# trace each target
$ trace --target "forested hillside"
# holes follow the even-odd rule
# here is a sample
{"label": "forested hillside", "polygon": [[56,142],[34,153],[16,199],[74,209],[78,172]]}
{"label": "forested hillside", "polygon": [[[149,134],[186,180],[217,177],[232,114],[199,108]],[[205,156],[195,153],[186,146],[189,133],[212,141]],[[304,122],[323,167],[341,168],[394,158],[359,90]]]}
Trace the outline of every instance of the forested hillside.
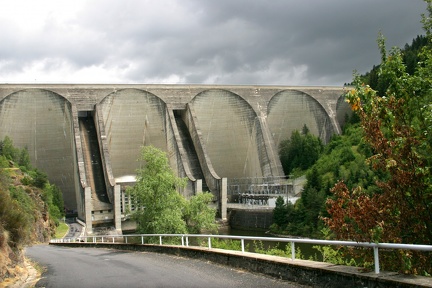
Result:
{"label": "forested hillside", "polygon": [[[368,242],[432,244],[432,109],[432,1],[428,0],[427,14],[422,18],[426,35],[417,37],[412,43],[401,49],[395,47],[387,50],[384,35],[378,35],[378,46],[382,59],[381,63],[364,76],[355,75],[352,88],[348,88],[346,99],[354,112],[353,117],[343,129],[343,135],[334,137],[312,167],[307,170],[307,183],[300,199],[295,205],[283,203],[280,198],[275,209],[273,231],[305,237],[329,237],[335,239]],[[384,254],[381,265],[383,269],[415,274],[428,275],[432,274],[432,257],[430,253],[411,251],[399,251],[392,253]],[[350,255],[366,268],[372,261],[370,253],[360,250],[346,250],[344,255]]]}
{"label": "forested hillside", "polygon": [[28,153],[25,149],[21,150],[14,147],[12,141],[7,137],[2,141],[0,141],[0,282],[6,282],[10,279],[18,276],[22,269],[23,258],[22,251],[24,246],[37,242],[47,242],[53,233],[59,220],[63,215],[63,201],[61,191],[55,186],[49,183],[45,174],[31,167]]}
{"label": "forested hillside", "polygon": [[[428,45],[428,38],[424,35],[419,35],[414,39],[413,39],[411,44],[406,44],[401,50],[402,61],[406,66],[406,73],[413,76],[421,59],[420,53],[424,47]],[[380,70],[380,65],[374,65],[372,69],[368,72],[360,76],[361,81],[365,84],[370,86],[373,89],[379,91],[380,95],[383,95],[387,86],[388,86],[388,81],[379,76]]]}
{"label": "forested hillside", "polygon": [[[350,189],[360,186],[366,191],[371,194],[379,190],[374,181],[379,177],[367,163],[366,159],[371,156],[371,150],[364,140],[358,117],[354,114],[344,127],[342,135],[335,135],[331,140],[321,151],[314,161],[309,166],[297,167],[290,171],[296,174],[306,173],[307,183],[303,189],[301,197],[294,205],[290,203],[285,203],[279,199],[276,206],[274,223],[271,228],[273,233],[305,237],[322,238],[323,235],[321,231],[324,227],[323,216],[328,216],[325,204],[327,199],[331,194],[330,190],[338,180],[343,180]],[[304,135],[296,130],[289,141],[282,142],[280,153],[283,153],[289,147],[305,141],[310,143],[305,147],[313,147],[313,144],[319,142],[318,138],[311,135]],[[319,151],[320,147],[314,150]],[[290,161],[288,157],[286,161]]]}
{"label": "forested hillside", "polygon": [[[301,131],[294,131],[289,139],[282,141],[279,150],[281,161],[286,175],[294,175],[306,173],[308,181],[305,187],[300,200],[295,205],[278,201],[274,223],[272,227],[272,232],[305,237],[322,237],[321,229],[324,228],[323,216],[328,216],[325,205],[327,198],[331,195],[330,190],[337,181],[343,181],[350,190],[358,187],[370,194],[380,191],[376,184],[376,180],[388,177],[383,171],[374,170],[368,163],[367,159],[373,155],[372,147],[365,141],[363,128],[361,127],[359,114],[354,113],[344,127],[341,135],[335,135],[328,144],[324,147],[320,140],[309,133],[308,129],[305,125]],[[406,44],[400,51],[401,61],[406,67],[406,73],[414,76],[418,63],[422,61],[421,51],[428,45],[428,38],[424,35],[416,37],[410,45]],[[379,90],[386,90],[390,84],[388,77],[380,77],[381,65],[376,65],[367,73],[358,77],[357,81],[377,91],[379,96]]]}

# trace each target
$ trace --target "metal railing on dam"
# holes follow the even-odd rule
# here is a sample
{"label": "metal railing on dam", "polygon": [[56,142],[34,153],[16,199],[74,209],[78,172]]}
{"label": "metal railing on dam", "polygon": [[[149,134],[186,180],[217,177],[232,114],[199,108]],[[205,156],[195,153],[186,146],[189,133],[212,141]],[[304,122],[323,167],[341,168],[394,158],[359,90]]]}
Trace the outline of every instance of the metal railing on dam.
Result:
{"label": "metal railing on dam", "polygon": [[[190,247],[191,243],[190,238],[202,238],[207,239],[207,245],[208,249],[212,249],[212,239],[226,239],[239,240],[241,243],[241,252],[245,253],[245,240],[254,241],[282,242],[291,244],[291,260],[296,260],[296,249],[295,245],[300,243],[307,244],[360,247],[373,249],[374,257],[374,270],[376,274],[380,274],[379,249],[400,249],[409,250],[432,251],[432,245],[399,244],[395,243],[374,243],[347,241],[308,239],[296,238],[274,237],[260,237],[246,236],[224,235],[200,234],[131,234],[129,235],[109,235],[87,236],[82,236],[74,238],[70,238],[54,239],[49,242],[54,243],[69,243],[76,242],[99,243],[115,243],[118,241],[125,243],[132,243],[131,238],[136,242],[138,238],[143,246],[146,243],[145,238],[159,238],[159,245],[164,245],[163,240],[165,238],[175,238],[181,241],[181,246],[186,247]],[[173,245],[171,241],[169,245]]]}

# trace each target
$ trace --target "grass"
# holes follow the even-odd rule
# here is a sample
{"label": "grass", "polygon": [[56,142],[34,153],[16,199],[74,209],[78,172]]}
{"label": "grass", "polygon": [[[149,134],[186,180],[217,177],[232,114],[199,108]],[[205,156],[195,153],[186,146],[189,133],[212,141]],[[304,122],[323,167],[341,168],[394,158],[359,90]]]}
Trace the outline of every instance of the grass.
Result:
{"label": "grass", "polygon": [[65,223],[60,221],[59,224],[59,226],[57,226],[55,236],[56,239],[61,238],[62,238],[67,234],[69,230],[69,226]]}

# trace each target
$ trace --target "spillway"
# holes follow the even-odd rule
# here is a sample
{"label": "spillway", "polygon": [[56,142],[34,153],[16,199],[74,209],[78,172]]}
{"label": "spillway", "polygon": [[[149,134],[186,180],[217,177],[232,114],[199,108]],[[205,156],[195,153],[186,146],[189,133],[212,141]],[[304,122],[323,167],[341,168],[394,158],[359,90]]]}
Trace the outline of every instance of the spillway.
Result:
{"label": "spillway", "polygon": [[107,222],[112,222],[113,218],[113,206],[110,202],[108,197],[101,156],[97,135],[96,128],[93,118],[90,114],[85,117],[79,117],[79,127],[81,138],[84,164],[87,182],[91,189],[92,216],[95,224],[99,224]]}
{"label": "spillway", "polygon": [[202,179],[202,191],[210,191],[205,181],[204,174],[201,167],[197,153],[187,126],[183,120],[179,111],[175,109],[174,114],[175,118],[177,127],[179,132],[181,141],[186,152],[185,158],[188,163],[192,176],[196,179]]}

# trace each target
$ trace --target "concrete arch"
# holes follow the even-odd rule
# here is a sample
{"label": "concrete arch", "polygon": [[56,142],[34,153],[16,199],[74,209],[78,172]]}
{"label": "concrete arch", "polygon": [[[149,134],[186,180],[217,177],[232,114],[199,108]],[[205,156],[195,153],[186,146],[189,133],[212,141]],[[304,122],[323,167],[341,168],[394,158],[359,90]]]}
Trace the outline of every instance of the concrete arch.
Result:
{"label": "concrete arch", "polygon": [[64,97],[54,92],[43,89],[24,89],[13,93],[7,96],[0,101],[0,139],[9,136],[13,141],[15,146],[28,149],[32,165],[36,167],[47,174],[50,181],[59,187],[63,193],[64,201],[67,209],[76,210],[75,182],[77,175],[75,170],[76,164],[73,127],[72,104]]}
{"label": "concrete arch", "polygon": [[198,126],[201,131],[202,140],[215,171],[221,177],[235,178],[254,177],[262,177],[264,173],[264,167],[268,162],[264,145],[263,146],[261,126],[256,113],[246,100],[234,93],[223,89],[211,89],[203,91],[195,96],[190,103],[194,108],[196,115]]}
{"label": "concrete arch", "polygon": [[330,118],[326,111],[318,101],[311,96],[303,92],[295,90],[283,90],[274,95],[268,103],[267,118],[269,128],[273,136],[276,146],[279,147],[280,142],[291,137],[291,133],[295,130],[301,130],[305,124],[313,135],[319,136],[324,143],[328,142],[334,133],[334,129]]}
{"label": "concrete arch", "polygon": [[103,98],[99,104],[102,115],[110,157],[113,176],[117,178],[136,174],[136,170],[139,166],[137,160],[140,154],[141,146],[152,145],[164,151],[168,151],[167,147],[166,132],[166,106],[165,102],[155,95],[147,91],[133,88],[128,88],[115,91]]}

